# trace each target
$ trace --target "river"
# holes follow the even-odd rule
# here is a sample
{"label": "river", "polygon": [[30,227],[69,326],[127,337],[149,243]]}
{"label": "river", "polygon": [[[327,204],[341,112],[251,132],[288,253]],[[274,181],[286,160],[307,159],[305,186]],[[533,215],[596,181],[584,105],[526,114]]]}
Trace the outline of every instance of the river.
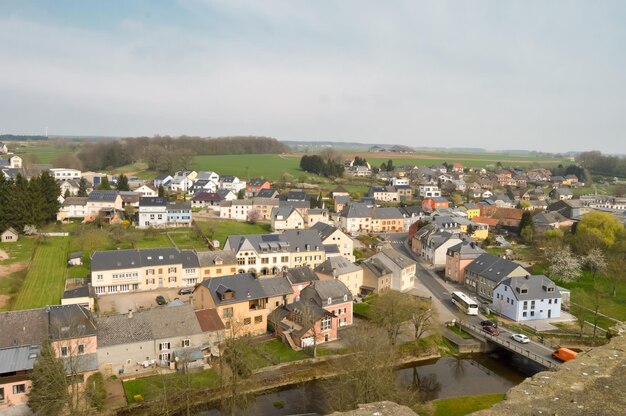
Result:
{"label": "river", "polygon": [[[504,393],[511,388],[542,369],[531,362],[506,351],[500,351],[492,354],[475,354],[458,357],[446,357],[425,361],[397,370],[398,384],[405,387],[418,382],[422,397],[426,402],[435,399],[494,393]],[[324,414],[329,411],[325,407],[324,394],[318,383],[313,381],[257,396],[253,404],[245,411],[240,411],[238,415],[278,416],[300,414]],[[201,416],[221,416],[218,410],[214,409],[200,413]],[[274,405],[279,402],[284,405],[280,409]]]}

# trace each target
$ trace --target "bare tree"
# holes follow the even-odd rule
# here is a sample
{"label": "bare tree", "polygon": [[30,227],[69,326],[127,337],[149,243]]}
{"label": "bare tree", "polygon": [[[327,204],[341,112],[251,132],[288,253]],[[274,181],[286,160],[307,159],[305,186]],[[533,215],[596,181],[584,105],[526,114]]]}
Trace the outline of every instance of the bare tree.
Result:
{"label": "bare tree", "polygon": [[391,345],[395,345],[401,328],[404,323],[410,320],[416,310],[416,306],[411,295],[406,294],[393,290],[386,290],[378,295],[373,301],[371,305],[371,316],[373,321],[383,328],[387,333]]}
{"label": "bare tree", "polygon": [[426,302],[422,300],[416,300],[417,306],[410,319],[414,329],[414,335],[416,343],[428,332],[436,328],[436,311]]}
{"label": "bare tree", "polygon": [[613,297],[615,297],[617,293],[617,287],[626,280],[626,260],[623,253],[614,253],[609,257],[607,269],[606,277],[611,284],[611,291]]}

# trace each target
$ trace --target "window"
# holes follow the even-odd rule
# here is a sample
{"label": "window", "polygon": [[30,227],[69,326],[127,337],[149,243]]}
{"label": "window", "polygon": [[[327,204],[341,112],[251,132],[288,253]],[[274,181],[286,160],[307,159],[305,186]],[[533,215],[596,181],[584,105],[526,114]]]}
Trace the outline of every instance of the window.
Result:
{"label": "window", "polygon": [[233,308],[231,307],[229,308],[224,308],[222,313],[222,317],[225,318],[231,318],[233,315]]}
{"label": "window", "polygon": [[256,263],[256,257],[251,257],[249,258],[248,259],[248,264],[251,265],[255,265]]}
{"label": "window", "polygon": [[523,309],[527,309],[528,305],[528,302],[526,301],[524,301],[523,305]]}
{"label": "window", "polygon": [[78,347],[78,354],[82,354],[81,355],[85,353],[85,345],[83,344],[79,344]]}
{"label": "window", "polygon": [[321,329],[322,331],[326,331],[331,329],[331,324],[332,322],[330,317],[324,317],[321,322]]}
{"label": "window", "polygon": [[98,274],[97,276],[97,280],[103,280],[103,276],[102,274]]}
{"label": "window", "polygon": [[527,317],[527,312],[523,312],[523,317]]}
{"label": "window", "polygon": [[289,261],[289,260],[288,256],[282,256],[281,258],[281,262],[285,263]]}
{"label": "window", "polygon": [[226,321],[224,325],[225,325],[225,329],[229,329],[231,328],[231,324],[230,321]]}
{"label": "window", "polygon": [[62,357],[66,357],[70,354],[69,353],[68,347],[64,346],[62,346],[61,349],[61,355]]}
{"label": "window", "polygon": [[250,325],[251,323],[251,318],[247,317],[249,318],[245,318],[243,322],[245,326],[246,325]]}
{"label": "window", "polygon": [[531,317],[534,317],[535,314],[534,311],[531,311],[530,314]]}
{"label": "window", "polygon": [[262,323],[263,319],[263,316],[261,315],[257,316],[255,316],[254,319],[254,323],[257,324]]}
{"label": "window", "polygon": [[159,350],[169,350],[170,348],[170,343],[168,342],[161,342],[160,345]]}
{"label": "window", "polygon": [[4,388],[0,387],[0,403],[4,402],[5,401],[5,397]]}
{"label": "window", "polygon": [[261,260],[261,264],[269,264],[269,258],[262,258]]}
{"label": "window", "polygon": [[183,339],[182,342],[182,347],[189,347],[190,345],[190,340],[188,339]]}
{"label": "window", "polygon": [[176,267],[169,267],[168,269],[168,273],[176,273]]}
{"label": "window", "polygon": [[18,385],[13,385],[13,394],[21,394],[26,392],[26,385],[24,384],[16,384]]}
{"label": "window", "polygon": [[245,265],[245,258],[238,258],[237,260],[237,264],[240,265]]}
{"label": "window", "polygon": [[169,362],[170,358],[170,354],[168,353],[162,353],[160,356],[161,361],[165,361]]}

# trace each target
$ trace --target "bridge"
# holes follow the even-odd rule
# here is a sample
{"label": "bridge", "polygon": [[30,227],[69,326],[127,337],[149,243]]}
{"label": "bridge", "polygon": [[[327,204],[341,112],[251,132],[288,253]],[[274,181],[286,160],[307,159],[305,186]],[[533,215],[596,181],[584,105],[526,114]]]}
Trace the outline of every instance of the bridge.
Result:
{"label": "bridge", "polygon": [[482,326],[467,322],[463,322],[457,321],[457,323],[462,329],[470,331],[475,335],[485,339],[506,349],[516,353],[548,369],[555,369],[561,362],[552,357],[553,350],[539,343],[531,341],[525,344],[519,343],[510,338],[512,333],[501,329],[498,336],[492,335],[482,330]]}

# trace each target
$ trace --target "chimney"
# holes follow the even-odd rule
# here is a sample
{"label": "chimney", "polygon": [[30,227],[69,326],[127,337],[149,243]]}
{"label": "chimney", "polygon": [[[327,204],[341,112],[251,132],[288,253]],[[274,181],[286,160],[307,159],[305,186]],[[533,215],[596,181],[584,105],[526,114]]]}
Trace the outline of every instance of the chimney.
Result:
{"label": "chimney", "polygon": [[134,310],[130,309],[128,311],[128,318],[133,318],[133,311]]}

